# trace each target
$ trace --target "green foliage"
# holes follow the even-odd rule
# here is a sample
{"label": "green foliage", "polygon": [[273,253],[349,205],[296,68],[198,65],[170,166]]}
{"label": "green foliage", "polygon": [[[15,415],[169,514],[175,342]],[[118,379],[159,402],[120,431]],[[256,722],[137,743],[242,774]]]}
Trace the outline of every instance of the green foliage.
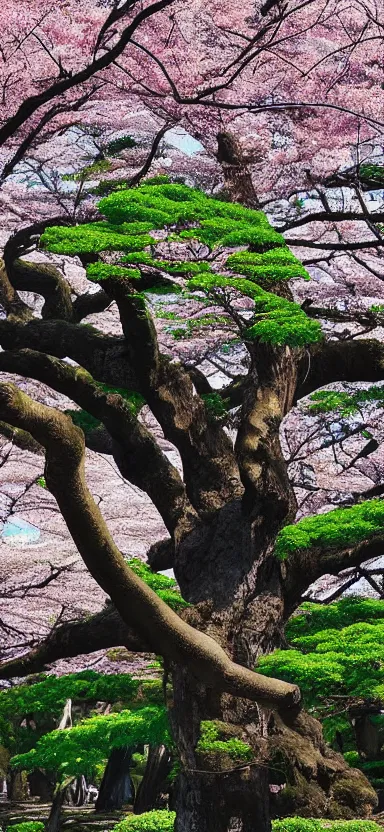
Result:
{"label": "green foliage", "polygon": [[145,400],[141,394],[136,391],[128,390],[124,388],[119,388],[104,384],[105,383],[98,382],[99,387],[107,394],[117,394],[121,396],[129,407],[131,411],[134,415],[138,415],[145,403]]}
{"label": "green foliage", "polygon": [[252,749],[248,744],[236,737],[227,738],[226,731],[228,726],[217,721],[202,721],[200,727],[200,737],[196,749],[197,752],[218,754],[223,753],[227,754],[235,761],[244,761],[251,760],[253,756]]}
{"label": "green foliage", "polygon": [[76,703],[104,701],[109,702],[121,701],[126,703],[130,703],[140,687],[140,682],[127,674],[106,675],[90,670],[85,670],[81,672],[65,675],[60,677],[48,676],[41,681],[33,684],[23,684],[0,692],[0,714],[5,720],[17,715],[22,718],[26,714],[48,713],[54,717],[60,716],[67,699],[71,698]]}
{"label": "green foliage", "polygon": [[373,402],[382,405],[384,404],[384,386],[373,385],[367,389],[358,390],[351,394],[332,390],[326,390],[318,391],[310,396],[311,404],[309,408],[312,413],[326,413],[338,411],[343,418],[352,415],[358,411],[361,405]]}
{"label": "green foliage", "polygon": [[84,720],[74,727],[64,730],[56,730],[42,736],[35,747],[29,752],[14,756],[11,761],[11,765],[29,771],[39,767],[58,772],[59,777],[75,776],[83,774],[91,776],[97,765],[108,757],[111,749],[128,745],[151,744],[170,744],[166,710],[163,706],[153,705],[130,710],[124,710],[106,715],[97,715]]}
{"label": "green foliage", "polygon": [[281,560],[286,559],[291,553],[313,547],[343,548],[382,533],[384,518],[384,500],[378,499],[372,499],[348,508],[339,508],[326,513],[304,518],[294,525],[288,525],[279,532],[275,546],[275,554]]}
{"label": "green foliage", "polygon": [[130,815],[118,823],[114,828],[114,832],[173,832],[176,815],[176,813],[168,810],[153,810],[139,815]]}
{"label": "green foliage", "polygon": [[116,156],[122,151],[126,149],[131,149],[137,146],[137,142],[129,135],[124,136],[120,137],[113,140],[108,144],[105,150],[106,155],[111,156]]}
{"label": "green foliage", "polygon": [[280,820],[276,820],[272,822],[272,832],[380,832],[381,827],[373,821],[361,820],[344,821],[340,820],[318,819],[308,819],[293,817]]}
{"label": "green foliage", "polygon": [[96,254],[108,250],[129,252],[139,250],[155,242],[146,232],[154,227],[152,223],[131,223],[129,229],[129,234],[107,222],[98,222],[69,227],[55,226],[49,227],[40,238],[40,243],[42,247],[50,251],[70,256],[75,255]]}
{"label": "green foliage", "polygon": [[[255,301],[255,314],[246,329],[245,323],[241,335],[247,339],[256,339],[276,345],[302,346],[318,341],[321,337],[321,328],[318,322],[309,318],[299,305],[265,291],[257,283],[273,289],[276,283],[298,276],[308,278],[307,273],[287,247],[283,237],[272,228],[263,212],[246,208],[239,204],[220,201],[184,184],[169,181],[163,182],[148,180],[138,187],[115,191],[100,201],[99,208],[107,220],[82,226],[49,228],[41,237],[42,245],[52,251],[64,254],[96,255],[107,250],[126,252],[124,263],[151,265],[170,274],[190,278],[190,289],[204,294],[218,303],[230,289],[243,294]],[[247,246],[251,250],[234,253],[228,257],[226,265],[245,277],[229,277],[212,273],[211,265],[206,261],[172,261],[156,259],[146,248],[155,246],[156,240],[147,233],[155,229],[165,229],[168,233],[168,240],[198,240],[209,248]],[[138,271],[105,264],[94,264],[88,270],[89,279],[100,281],[111,275],[136,279]],[[205,321],[201,318],[179,326],[173,333],[175,338],[190,337],[194,327],[227,323],[227,317],[220,320],[216,317]]]}
{"label": "green foliage", "polygon": [[45,827],[43,822],[39,821],[27,821],[10,825],[6,827],[6,832],[43,832]]}
{"label": "green foliage", "polygon": [[213,392],[214,393],[201,394],[201,397],[204,402],[205,406],[210,418],[215,421],[221,421],[227,416],[229,399],[223,399],[219,393]]}
{"label": "green foliage", "polygon": [[70,174],[64,174],[61,178],[65,181],[83,181],[90,180],[95,178],[101,173],[108,171],[111,167],[111,163],[107,160],[103,159],[81,168],[78,172]]}
{"label": "green foliage", "polygon": [[382,187],[384,183],[384,166],[370,163],[359,165],[359,174],[361,182],[374,182],[378,187]]}
{"label": "green foliage", "polygon": [[[300,685],[306,704],[318,709],[325,698],[335,695],[356,698],[384,700],[384,602],[368,599],[346,598],[328,606],[305,603],[300,609],[300,614],[291,618],[286,627],[286,637],[292,649],[279,650],[259,660],[258,668],[261,672]],[[336,718],[332,711],[325,726],[328,738],[332,741],[337,730],[351,739],[350,727],[345,724],[346,716],[342,713]]]}
{"label": "green foliage", "polygon": [[112,277],[119,277],[128,280],[136,280],[140,279],[140,272],[138,269],[130,268],[126,268],[119,266],[98,262],[89,265],[87,268],[87,278],[93,282],[99,282]]}
{"label": "green foliage", "polygon": [[274,284],[294,278],[301,277],[308,281],[310,278],[307,272],[290,250],[285,247],[271,249],[263,254],[259,254],[248,251],[237,252],[231,255],[227,258],[226,265],[229,269],[245,276],[266,288],[273,288]]}
{"label": "green foliage", "polygon": [[139,577],[164,601],[172,608],[176,610],[190,605],[181,597],[180,593],[177,589],[177,585],[175,580],[167,576],[157,573],[152,572],[148,566],[140,560],[136,558],[127,560],[128,565],[135,573]]}
{"label": "green foliage", "polygon": [[[121,396],[133,415],[136,417],[144,405],[145,401],[141,394],[135,391],[130,391],[123,388],[116,388],[99,382],[98,385],[103,392],[109,394],[117,394]],[[78,410],[72,409],[68,409],[64,412],[70,416],[74,424],[82,429],[85,435],[101,427],[102,422],[86,411],[82,409]]]}
{"label": "green foliage", "polygon": [[96,418],[84,410],[68,409],[65,411],[66,415],[70,416],[74,424],[82,429],[85,435],[94,430],[100,427],[102,423]]}
{"label": "green foliage", "polygon": [[342,598],[336,602],[329,604],[314,604],[310,602],[306,602],[301,605],[298,612],[288,622],[286,626],[286,635],[289,642],[296,638],[314,634],[319,631],[330,629],[342,629],[358,622],[374,624],[384,618],[384,605],[383,600],[367,599],[356,596]]}
{"label": "green foliage", "polygon": [[168,331],[172,334],[174,338],[178,340],[192,337],[197,331],[207,327],[221,328],[231,326],[231,321],[229,317],[212,314],[203,315],[193,319],[189,318],[187,319],[177,318],[173,313],[169,313],[173,316],[169,319],[177,319],[181,325],[175,329],[171,327]]}
{"label": "green foliage", "polygon": [[220,275],[201,275],[191,279],[188,285],[192,291],[202,291],[216,303],[228,300],[228,291],[233,290],[253,299],[255,303],[255,311],[252,321],[245,331],[244,338],[251,340],[258,339],[263,342],[267,342],[277,345],[286,344],[292,346],[299,346],[318,341],[321,337],[321,329],[319,323],[308,318],[299,305],[265,291],[250,280]]}
{"label": "green foliage", "polygon": [[44,476],[37,477],[36,484],[45,489],[47,488],[46,483],[46,481]]}

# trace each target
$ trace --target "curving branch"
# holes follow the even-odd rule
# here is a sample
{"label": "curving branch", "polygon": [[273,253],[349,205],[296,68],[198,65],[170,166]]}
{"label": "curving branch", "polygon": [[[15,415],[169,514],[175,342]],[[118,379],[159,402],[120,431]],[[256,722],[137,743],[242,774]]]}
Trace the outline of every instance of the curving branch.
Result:
{"label": "curving branch", "polygon": [[363,339],[356,341],[352,340],[344,341],[326,341],[312,346],[308,354],[302,358],[298,384],[296,392],[296,399],[307,395],[322,386],[339,381],[361,381],[374,382],[384,379],[384,345],[378,341],[369,339]]}
{"label": "curving branch", "polygon": [[257,674],[231,661],[221,646],[210,637],[187,624],[154,593],[127,565],[111,536],[105,522],[86,485],[84,466],[84,438],[82,433],[65,414],[35,402],[11,384],[1,384],[0,389],[0,402],[4,416],[11,423],[31,433],[46,449],[46,478],[48,486],[55,497],[76,546],[92,576],[110,597],[124,622],[135,629],[145,641],[153,646],[154,651],[170,662],[184,666],[200,681],[209,688],[243,697],[275,707],[294,707],[300,700],[300,690],[295,686]]}
{"label": "curving branch", "polygon": [[[169,533],[180,539],[196,525],[198,518],[187,498],[184,484],[178,472],[163,453],[156,441],[144,425],[139,422],[121,395],[105,392],[82,367],[73,367],[52,356],[30,350],[0,352],[0,369],[27,377],[33,377],[70,398],[77,404],[104,424],[112,443],[111,450],[122,475],[132,483],[147,493],[163,519]],[[97,443],[98,438],[104,445],[106,438],[102,433],[99,438],[94,430],[91,435],[91,442]]]}
{"label": "curving branch", "polygon": [[113,605],[107,604],[105,608],[98,613],[86,619],[74,622],[67,622],[53,629],[49,635],[37,646],[24,655],[15,659],[4,661],[0,664],[0,678],[5,679],[24,676],[46,670],[49,665],[61,659],[66,659],[112,647],[124,646],[132,652],[150,652],[150,646],[131,628],[126,626]]}
{"label": "curving branch", "polygon": [[286,618],[290,615],[297,607],[304,592],[319,578],[327,574],[337,575],[341,571],[350,567],[356,567],[368,560],[382,555],[384,548],[384,532],[378,532],[376,536],[344,548],[328,548],[317,546],[307,550],[299,550],[291,555],[282,565],[282,571],[284,578],[284,594],[286,605]]}
{"label": "curving branch", "polygon": [[195,392],[191,378],[181,365],[174,363],[166,356],[160,354],[155,325],[143,299],[125,280],[112,276],[103,281],[106,292],[117,303],[125,339],[128,359],[138,380],[138,390],[142,393],[152,412],[159,422],[166,438],[176,446],[180,453],[188,497],[197,512],[207,515],[215,511],[227,502],[242,493],[238,469],[231,441],[219,424],[209,419],[203,400]]}

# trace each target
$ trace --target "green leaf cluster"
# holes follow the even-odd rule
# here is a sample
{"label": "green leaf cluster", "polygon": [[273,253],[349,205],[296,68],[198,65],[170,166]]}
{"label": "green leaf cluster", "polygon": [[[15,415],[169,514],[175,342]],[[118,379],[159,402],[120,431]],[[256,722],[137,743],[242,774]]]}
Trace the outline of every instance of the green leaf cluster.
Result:
{"label": "green leaf cluster", "polygon": [[[272,821],[272,832],[380,832],[381,827],[373,821],[361,820],[344,821],[324,819],[307,819],[295,817]],[[154,810],[137,816],[129,815],[114,827],[114,832],[173,832],[176,814],[167,810]]]}
{"label": "green leaf cluster", "polygon": [[255,253],[250,251],[243,251],[232,254],[227,258],[226,267],[233,271],[244,275],[248,278],[268,289],[273,289],[274,284],[294,278],[302,277],[306,280],[310,280],[309,274],[289,249],[285,246],[278,248],[274,248],[262,254]]}
{"label": "green leaf cluster", "polygon": [[103,173],[109,170],[112,164],[106,159],[101,159],[103,160],[96,161],[91,164],[81,168],[78,172],[70,174],[64,174],[62,177],[63,181],[81,181],[93,179],[97,177],[101,173]]}
{"label": "green leaf cluster", "polygon": [[320,390],[310,396],[310,404],[309,408],[312,413],[327,413],[335,411],[339,412],[342,417],[347,417],[357,412],[363,404],[371,403],[384,404],[384,385],[373,385],[366,389],[360,389],[350,394],[342,391],[328,390]]}
{"label": "green leaf cluster", "polygon": [[[107,220],[71,228],[55,227],[46,230],[41,239],[42,245],[52,251],[67,254],[95,255],[107,250],[126,252],[125,261],[133,265],[147,264],[172,274],[191,278],[189,288],[215,298],[217,303],[220,291],[231,288],[252,298],[255,303],[255,314],[245,334],[245,339],[256,339],[276,345],[302,346],[318,341],[321,337],[321,325],[308,317],[299,305],[265,291],[258,284],[271,288],[277,283],[295,276],[308,277],[307,273],[287,247],[283,237],[272,228],[263,212],[246,208],[240,204],[223,202],[208,196],[198,189],[174,182],[155,184],[149,180],[138,187],[115,191],[100,201],[99,208]],[[157,242],[148,232],[155,229],[166,229],[169,240],[197,240],[211,248],[248,246],[250,250],[234,253],[227,260],[226,266],[246,277],[229,277],[213,274],[210,263],[198,261],[190,262],[155,259],[146,249]],[[136,270],[96,263],[87,270],[90,279],[99,281],[111,276],[132,279],[137,277]],[[183,326],[174,331],[175,338],[184,337]]]}
{"label": "green leaf cluster", "polygon": [[228,415],[228,406],[229,400],[224,398],[216,392],[206,394],[201,394],[201,397],[204,402],[209,417],[215,421],[221,421]]}
{"label": "green leaf cluster", "polygon": [[216,303],[220,304],[221,298],[225,300],[228,296],[228,290],[234,290],[254,300],[255,306],[253,318],[244,334],[245,339],[258,340],[276,345],[302,346],[320,340],[321,336],[321,329],[319,323],[308,318],[299,305],[265,291],[259,286],[247,279],[217,275],[205,275],[201,274],[189,281],[188,286],[190,290],[203,292]]}
{"label": "green leaf cluster", "polygon": [[326,513],[304,518],[294,525],[288,525],[279,532],[275,545],[275,554],[281,560],[285,560],[292,553],[314,547],[327,548],[343,548],[374,537],[382,533],[384,520],[384,499],[372,499],[347,508],[338,508]]}
{"label": "green leaf cluster", "polygon": [[359,177],[362,182],[367,182],[374,181],[379,187],[384,185],[384,166],[370,163],[359,165]]}
{"label": "green leaf cluster", "polygon": [[5,832],[44,832],[45,827],[43,822],[39,821],[27,821],[8,825]]}
{"label": "green leaf cluster", "polygon": [[125,268],[120,266],[98,262],[90,264],[87,268],[87,278],[93,282],[100,282],[111,277],[117,277],[128,280],[137,280],[141,277],[139,269],[129,268]]}
{"label": "green leaf cluster", "polygon": [[146,232],[154,227],[151,223],[132,223],[129,227],[129,233],[110,224],[103,221],[84,225],[79,225],[70,227],[54,226],[49,227],[40,238],[40,243],[42,247],[52,252],[70,256],[78,255],[95,254],[110,250],[127,252],[140,250],[149,245],[154,244],[154,240]]}
{"label": "green leaf cluster", "polygon": [[77,703],[102,701],[111,703],[118,701],[130,703],[140,687],[140,681],[127,674],[106,675],[90,670],[85,670],[78,673],[69,674],[60,677],[48,676],[39,682],[17,686],[0,692],[0,716],[7,720],[16,715],[22,717],[27,714],[48,713],[55,718],[60,715],[68,697]]}
{"label": "green leaf cluster", "polygon": [[361,820],[354,820],[348,821],[323,819],[308,819],[294,817],[272,821],[272,832],[380,832],[381,827],[373,821]]}
{"label": "green leaf cluster", "polygon": [[139,815],[129,815],[117,824],[114,828],[113,832],[173,832],[176,816],[175,812],[167,810],[153,810]]}
{"label": "green leaf cluster", "polygon": [[121,152],[126,149],[131,149],[137,146],[137,142],[129,135],[125,135],[115,139],[108,143],[105,149],[106,155],[114,157],[118,155]]}
{"label": "green leaf cluster", "polygon": [[[299,685],[306,704],[318,708],[323,699],[334,695],[356,698],[384,700],[384,602],[368,599],[346,598],[328,606],[305,603],[300,609],[300,614],[292,617],[286,627],[286,636],[291,649],[279,650],[259,660],[257,669],[261,672]],[[336,725],[332,714],[332,721],[326,726],[330,737],[337,730],[349,730],[345,724]]]}
{"label": "green leaf cluster", "polygon": [[90,717],[71,728],[64,730],[56,730],[42,736],[35,747],[29,752],[14,756],[11,761],[11,765],[29,771],[39,767],[57,772],[60,777],[83,775],[91,776],[97,765],[108,757],[111,749],[130,745],[155,744],[170,744],[167,714],[164,706],[153,705],[139,708]]}

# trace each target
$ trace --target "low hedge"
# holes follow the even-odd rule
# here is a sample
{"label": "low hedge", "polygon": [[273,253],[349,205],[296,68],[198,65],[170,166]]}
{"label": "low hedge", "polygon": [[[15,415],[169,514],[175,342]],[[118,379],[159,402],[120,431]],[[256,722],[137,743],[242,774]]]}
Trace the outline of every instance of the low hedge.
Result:
{"label": "low hedge", "polygon": [[272,821],[272,828],[273,832],[379,832],[382,828],[372,821],[362,820],[353,820],[347,821],[339,820],[317,819],[306,819],[293,817]]}
{"label": "low hedge", "polygon": [[[382,828],[372,821],[362,820],[343,821],[331,820],[306,819],[295,817],[272,821],[272,832],[381,832]],[[114,828],[114,832],[173,832],[176,813],[166,810],[155,810],[138,815],[130,815],[118,823]]]}

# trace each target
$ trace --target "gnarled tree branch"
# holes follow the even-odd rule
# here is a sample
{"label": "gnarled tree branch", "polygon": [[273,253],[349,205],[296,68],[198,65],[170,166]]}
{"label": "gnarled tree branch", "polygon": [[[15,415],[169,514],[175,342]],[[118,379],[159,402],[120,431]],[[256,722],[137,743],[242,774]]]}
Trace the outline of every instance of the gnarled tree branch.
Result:
{"label": "gnarled tree branch", "polygon": [[192,674],[208,687],[278,707],[296,706],[300,699],[299,689],[295,686],[259,675],[231,661],[221,646],[210,637],[198,631],[186,623],[155,594],[127,565],[111,536],[105,522],[86,485],[84,467],[84,441],[82,433],[65,414],[35,402],[11,384],[1,384],[0,389],[0,402],[4,416],[9,422],[30,432],[46,449],[46,483],[54,495],[74,541],[87,567],[97,582],[111,598],[123,621],[129,626],[134,626],[139,634],[169,661],[187,667]]}

